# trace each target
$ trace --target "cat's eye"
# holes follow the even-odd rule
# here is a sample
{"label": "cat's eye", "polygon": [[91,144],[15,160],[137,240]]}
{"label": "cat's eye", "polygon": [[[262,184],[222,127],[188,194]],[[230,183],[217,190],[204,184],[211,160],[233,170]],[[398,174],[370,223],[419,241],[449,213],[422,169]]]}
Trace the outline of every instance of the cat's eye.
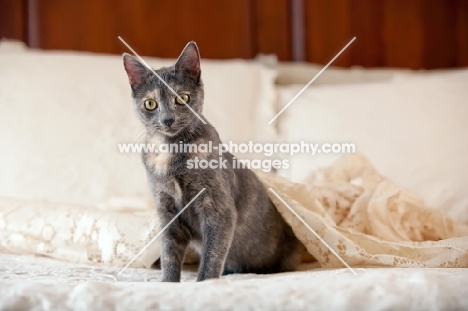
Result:
{"label": "cat's eye", "polygon": [[144,105],[147,110],[151,111],[157,108],[157,102],[153,99],[147,99],[144,101]]}
{"label": "cat's eye", "polygon": [[185,105],[184,104],[189,102],[190,98],[188,94],[181,93],[177,98],[176,96],[176,103],[181,105]]}

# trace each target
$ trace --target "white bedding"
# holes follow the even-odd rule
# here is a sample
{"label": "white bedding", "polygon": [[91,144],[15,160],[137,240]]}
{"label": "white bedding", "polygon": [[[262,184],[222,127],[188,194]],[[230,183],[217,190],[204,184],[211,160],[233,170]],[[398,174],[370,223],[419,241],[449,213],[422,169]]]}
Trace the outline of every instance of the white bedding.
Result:
{"label": "white bedding", "polygon": [[[442,210],[458,220],[468,223],[468,163],[465,158],[468,153],[468,128],[466,120],[468,113],[468,69],[446,73],[434,74],[423,76],[400,75],[387,82],[335,85],[311,85],[279,118],[281,141],[288,142],[326,143],[355,144],[355,152],[364,153],[383,175],[421,196],[429,206]],[[290,167],[279,174],[295,181],[304,182],[313,171],[320,167],[326,167],[342,156],[342,154],[324,153],[311,154],[298,154],[289,157]],[[279,93],[283,104],[287,103],[303,87],[303,85],[279,87]]]}
{"label": "white bedding", "polygon": [[[142,142],[144,130],[133,109],[130,89],[121,56],[72,52],[46,52],[0,42],[0,177],[0,196],[45,200],[86,205],[106,204],[108,200],[124,197],[149,197],[145,171],[141,161],[141,155],[136,153],[119,153],[118,144]],[[224,141],[244,142],[250,140],[263,140],[270,142],[275,139],[275,127],[266,124],[274,115],[275,90],[274,86],[275,72],[248,61],[242,60],[217,61],[202,60],[203,80],[206,86],[203,114],[218,130]],[[172,60],[144,57],[154,69],[173,64]]]}
{"label": "white bedding", "polygon": [[[18,213],[19,206],[1,204],[0,227],[0,247],[2,251],[42,254],[76,262],[67,263],[41,257],[0,254],[0,310],[152,310],[157,309],[228,310],[468,310],[468,268],[355,268],[357,277],[346,269],[326,269],[304,264],[299,272],[271,275],[234,275],[202,283],[194,283],[196,270],[184,271],[181,284],[160,283],[160,271],[144,268],[128,268],[117,280],[116,273],[154,234],[156,223],[149,216],[135,226],[126,216],[114,214],[129,209],[147,210],[152,204],[146,200],[147,188],[139,155],[118,154],[117,143],[137,141],[138,132],[129,100],[129,90],[119,57],[18,50],[4,52],[0,61],[4,70],[0,76],[3,87],[0,96],[0,106],[5,108],[0,116],[0,145],[6,146],[0,155],[0,195],[57,201],[56,208],[72,203],[85,205],[89,208],[100,207],[101,211],[74,210],[71,214],[65,207],[61,212],[46,213],[40,208],[44,202],[36,201],[27,213]],[[314,116],[318,116],[317,89],[306,92],[278,121],[274,128],[265,125],[274,113],[274,73],[247,62],[205,62],[206,82],[212,92],[207,98],[211,102],[207,114],[213,116],[223,136],[234,140],[263,139],[267,142],[276,140],[275,127],[283,131],[282,135],[296,141],[300,138],[296,131],[306,117],[308,126],[312,119],[305,113],[312,107]],[[157,243],[133,264],[142,267],[158,257]],[[459,196],[457,213],[451,213],[466,221],[465,192]],[[118,244],[108,243],[127,241],[126,248],[112,247],[109,253],[105,249]],[[341,206],[350,200],[331,200],[329,205]],[[308,169],[299,168],[306,175],[315,167],[308,158]],[[349,87],[333,86],[330,95]],[[124,223],[122,231],[115,230],[114,223]],[[332,107],[330,101],[322,100],[324,107]],[[388,79],[388,72],[382,72],[382,80]],[[63,92],[48,92],[56,86]],[[460,240],[463,249],[467,248],[466,241]],[[349,96],[341,94],[338,103]],[[91,267],[79,262],[97,263]],[[289,94],[290,90],[283,89],[282,96]],[[305,131],[307,140],[315,138]],[[87,230],[73,230],[79,225]],[[454,204],[440,207],[449,210]],[[247,119],[243,118],[245,111],[249,111]],[[333,75],[329,79],[342,81]],[[88,220],[84,225],[76,220]],[[448,152],[451,162],[456,159]],[[460,169],[458,177],[467,170]],[[33,99],[23,94],[34,94]],[[262,114],[257,115],[255,105]],[[61,227],[55,231],[53,224]],[[317,129],[319,121],[312,125]]]}
{"label": "white bedding", "polygon": [[160,283],[161,275],[160,270],[129,268],[116,280],[117,268],[110,268],[69,264],[44,258],[9,255],[0,255],[0,310],[188,310],[387,310],[466,310],[468,306],[468,269],[443,269],[383,268],[359,268],[356,276],[346,269],[319,269],[307,264],[301,267],[304,271],[271,275],[230,275],[217,280],[200,283],[194,283],[196,276],[194,268],[184,271],[181,284]]}
{"label": "white bedding", "polygon": [[[363,155],[346,156],[325,170],[317,171],[316,178],[305,184],[297,184],[272,174],[259,174],[275,206],[292,228],[309,253],[320,263],[321,267],[338,268],[343,266],[336,255],[330,254],[329,248],[334,249],[346,263],[353,267],[367,266],[430,267],[451,267],[468,268],[468,226],[450,218],[442,212],[429,208],[420,197],[381,176]],[[122,268],[143,250],[131,267],[150,267],[160,256],[160,241],[156,239],[159,228],[155,210],[137,211],[102,211],[75,205],[14,199],[0,198],[0,250],[9,253],[29,255],[41,255],[78,264],[109,265]],[[306,226],[291,212],[292,209],[304,221]],[[311,230],[321,236],[325,243],[316,238]],[[355,185],[354,180],[361,180],[362,185]]]}

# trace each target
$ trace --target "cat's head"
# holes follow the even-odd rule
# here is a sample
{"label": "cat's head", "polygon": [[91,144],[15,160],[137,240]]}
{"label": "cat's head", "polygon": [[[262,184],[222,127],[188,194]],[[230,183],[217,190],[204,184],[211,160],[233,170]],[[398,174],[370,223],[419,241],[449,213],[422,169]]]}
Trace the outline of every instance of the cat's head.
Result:
{"label": "cat's head", "polygon": [[[132,95],[138,115],[150,134],[157,133],[168,136],[175,136],[184,129],[200,122],[199,118],[189,109],[192,108],[197,114],[201,114],[203,103],[204,94],[203,85],[201,79],[200,58],[198,48],[195,42],[189,42],[183,50],[177,61],[173,66],[161,68],[155,71],[159,76],[159,78],[141,62],[136,58],[128,54],[123,55],[124,66],[127,73],[132,91]],[[178,98],[167,86],[168,84],[179,96]]]}

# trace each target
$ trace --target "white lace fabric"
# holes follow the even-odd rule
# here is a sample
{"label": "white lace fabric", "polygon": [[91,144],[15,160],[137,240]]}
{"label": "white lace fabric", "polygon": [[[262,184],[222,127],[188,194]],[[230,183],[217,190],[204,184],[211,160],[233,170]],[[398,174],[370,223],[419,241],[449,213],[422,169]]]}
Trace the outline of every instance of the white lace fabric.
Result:
{"label": "white lace fabric", "polygon": [[[337,252],[348,265],[353,266],[445,267],[468,267],[468,226],[452,219],[442,212],[425,205],[424,200],[407,189],[402,188],[380,175],[363,155],[357,154],[343,157],[333,165],[323,170],[317,171],[309,177],[307,184],[298,184],[276,177],[262,176],[265,186],[274,189],[282,198],[331,247]],[[342,263],[278,199],[274,194],[270,193],[270,197],[286,220],[293,228],[295,233],[304,244],[310,254],[318,260],[322,267],[343,267]]]}
{"label": "white lace fabric", "polygon": [[[160,228],[154,211],[135,211],[107,212],[85,207],[67,204],[5,198],[0,198],[0,246],[3,252],[18,254],[36,254],[76,263],[89,264],[99,264],[119,266],[125,266],[157,233]],[[159,243],[152,243],[142,255],[138,257],[132,265],[134,267],[150,267],[159,256]]]}
{"label": "white lace fabric", "polygon": [[[311,228],[351,266],[449,267],[468,267],[468,226],[457,222],[440,211],[426,206],[421,198],[379,175],[364,156],[352,155],[343,158],[329,168],[314,173],[307,184],[298,184],[274,175],[259,174],[266,187],[274,189],[279,196],[304,219]],[[159,231],[158,221],[153,207],[143,211],[104,211],[82,206],[7,198],[0,198],[0,247],[2,252],[18,254],[35,254],[75,263],[124,267]],[[271,199],[312,256],[324,267],[343,267],[343,265],[315,235],[270,192]],[[133,263],[131,267],[150,267],[160,254],[159,240],[155,240]]]}

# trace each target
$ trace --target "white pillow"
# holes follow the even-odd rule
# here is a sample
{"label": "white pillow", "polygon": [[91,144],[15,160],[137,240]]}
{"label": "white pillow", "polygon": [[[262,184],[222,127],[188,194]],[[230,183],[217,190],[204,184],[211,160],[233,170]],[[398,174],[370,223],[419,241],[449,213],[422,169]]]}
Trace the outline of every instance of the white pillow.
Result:
{"label": "white pillow", "polygon": [[[78,204],[97,204],[116,197],[146,197],[148,193],[146,178],[139,154],[119,154],[118,143],[140,142],[144,132],[133,110],[128,82],[121,56],[98,55],[86,53],[46,52],[7,48],[2,54],[2,42],[0,49],[0,196],[40,199]],[[205,116],[218,130],[222,139],[243,142],[250,140],[274,140],[274,128],[266,124],[274,115],[274,85],[275,73],[254,63],[240,60],[226,61],[214,61],[202,60],[202,75],[205,85]],[[169,65],[174,61],[144,57],[155,68]]]}
{"label": "white pillow", "polygon": [[[410,77],[412,76],[417,77],[431,75],[438,75],[451,72],[454,70],[437,69],[439,70],[418,70],[418,71],[406,69],[382,68],[364,68],[360,66],[353,66],[349,68],[342,68],[331,65],[314,82],[314,86],[325,84],[340,84],[359,83],[382,82],[387,82],[392,80],[398,76]],[[300,84],[306,84],[317,74],[324,68],[324,65],[313,64],[304,62],[278,62],[278,65],[270,65],[278,70],[277,84],[281,85]],[[265,61],[266,65],[269,62]]]}
{"label": "white pillow", "polygon": [[[356,143],[356,151],[365,154],[380,172],[402,185],[415,191],[425,199],[429,205],[443,209],[459,219],[468,222],[468,85],[468,71],[460,71],[454,74],[433,75],[429,77],[398,77],[394,82],[369,84],[316,86],[305,91],[284,113],[279,119],[281,136],[284,141],[295,142],[303,140],[313,143]],[[300,155],[290,157],[290,168],[279,173],[296,181],[303,181],[314,169],[329,165],[342,154],[322,154],[316,156]],[[286,103],[300,91],[300,86],[280,88],[281,102]]]}
{"label": "white pillow", "polygon": [[[379,68],[367,69],[357,66],[345,69],[338,67],[331,66],[326,69],[314,83],[314,85],[331,84],[337,84],[360,83],[368,82],[389,81],[397,74],[411,74],[415,72],[405,69],[391,69]],[[278,73],[277,83],[281,85],[298,84],[306,84],[325,67],[322,65],[300,62],[279,62],[277,67]]]}

